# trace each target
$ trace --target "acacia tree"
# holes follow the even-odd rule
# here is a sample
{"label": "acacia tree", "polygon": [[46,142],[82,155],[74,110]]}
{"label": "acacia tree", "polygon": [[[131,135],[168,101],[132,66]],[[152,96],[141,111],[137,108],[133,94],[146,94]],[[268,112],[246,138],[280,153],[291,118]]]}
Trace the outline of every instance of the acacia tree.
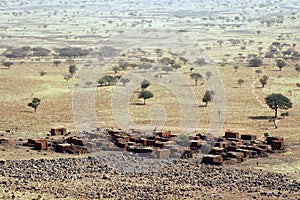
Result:
{"label": "acacia tree", "polygon": [[131,81],[127,78],[121,78],[120,81],[123,85],[123,86],[127,85],[125,84],[130,82]]}
{"label": "acacia tree", "polygon": [[69,68],[69,74],[73,77],[74,74],[76,73],[77,69],[75,65],[70,65]]}
{"label": "acacia tree", "polygon": [[249,61],[249,66],[252,67],[258,67],[262,65],[263,63],[264,62],[260,59],[258,58],[254,58]]}
{"label": "acacia tree", "polygon": [[15,63],[11,62],[7,61],[8,62],[3,62],[3,65],[8,68],[10,68],[10,66],[11,66]]}
{"label": "acacia tree", "polygon": [[164,71],[168,73],[167,74],[171,71],[174,69],[173,68],[169,66],[166,66],[162,67],[163,72]]}
{"label": "acacia tree", "polygon": [[208,104],[208,102],[211,102],[213,97],[215,94],[215,92],[211,90],[212,91],[207,90],[204,95],[202,99],[203,100],[201,101],[206,103],[205,106],[209,105]]}
{"label": "acacia tree", "polygon": [[207,80],[209,80],[213,74],[209,71],[206,72]]}
{"label": "acacia tree", "polygon": [[286,97],[281,94],[270,94],[272,95],[268,95],[265,99],[266,103],[269,107],[275,111],[275,116],[273,117],[277,118],[278,114],[278,109],[285,109],[292,108],[292,103],[289,98]]}
{"label": "acacia tree", "polygon": [[177,69],[181,68],[181,65],[179,64],[174,64],[170,66],[174,69],[175,69],[176,72],[177,70]]}
{"label": "acacia tree", "polygon": [[207,64],[207,63],[204,58],[197,58],[197,59],[194,63],[198,65],[200,67],[206,64]]}
{"label": "acacia tree", "polygon": [[241,87],[244,82],[244,80],[243,79],[239,79],[238,82],[239,87]]}
{"label": "acacia tree", "polygon": [[263,89],[264,87],[267,83],[268,79],[268,76],[265,75],[259,80],[262,85]]}
{"label": "acacia tree", "polygon": [[36,110],[40,104],[41,100],[38,98],[33,98],[33,100],[27,104],[28,106],[34,109],[34,112],[36,112]]}
{"label": "acacia tree", "polygon": [[197,86],[197,84],[198,80],[202,79],[202,75],[199,73],[193,73],[189,75],[191,76],[190,77],[195,80],[195,86]]}
{"label": "acacia tree", "polygon": [[239,66],[236,65],[233,67],[235,72],[237,72],[237,71],[239,67]]}
{"label": "acacia tree", "polygon": [[54,60],[53,63],[56,67],[57,66],[62,63],[60,60]]}
{"label": "acacia tree", "polygon": [[255,70],[255,73],[258,74],[259,77],[260,75],[262,72],[262,71],[258,69],[259,70]]}
{"label": "acacia tree", "polygon": [[141,92],[138,98],[140,99],[141,98],[145,99],[144,100],[144,106],[146,103],[146,99],[149,99],[154,97],[153,93],[149,91],[145,90]]}
{"label": "acacia tree", "polygon": [[143,90],[150,86],[150,81],[149,81],[145,79],[141,82],[141,89]]}
{"label": "acacia tree", "polygon": [[276,60],[276,65],[279,69],[280,72],[284,66],[285,67],[286,66],[286,62],[283,60]]}
{"label": "acacia tree", "polygon": [[151,65],[153,64],[146,63],[144,63],[140,65],[139,68],[140,69],[144,69],[146,71],[154,66]]}
{"label": "acacia tree", "polygon": [[121,70],[122,69],[118,66],[115,66],[111,69],[116,73],[119,73],[117,72]]}

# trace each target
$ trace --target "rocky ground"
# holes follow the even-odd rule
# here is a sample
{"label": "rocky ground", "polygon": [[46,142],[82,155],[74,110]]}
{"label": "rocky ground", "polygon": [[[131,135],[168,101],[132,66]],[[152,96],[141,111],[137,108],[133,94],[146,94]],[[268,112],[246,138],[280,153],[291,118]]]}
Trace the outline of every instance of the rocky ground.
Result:
{"label": "rocky ground", "polygon": [[95,155],[84,158],[69,158],[30,160],[15,160],[0,161],[0,198],[5,199],[45,199],[226,199],[230,198],[251,199],[300,199],[300,182],[280,173],[272,173],[261,170],[255,170],[247,167],[242,169],[235,166],[216,166],[202,165],[199,160],[176,160],[168,159],[164,160],[150,159],[127,153],[116,152],[106,155],[99,156]]}

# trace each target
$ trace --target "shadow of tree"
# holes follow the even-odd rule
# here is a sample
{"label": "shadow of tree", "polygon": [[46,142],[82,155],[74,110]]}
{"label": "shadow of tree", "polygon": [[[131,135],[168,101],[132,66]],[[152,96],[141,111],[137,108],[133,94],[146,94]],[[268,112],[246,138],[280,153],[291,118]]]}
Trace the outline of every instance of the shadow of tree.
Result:
{"label": "shadow of tree", "polygon": [[254,120],[269,120],[274,118],[271,116],[250,116],[247,118]]}

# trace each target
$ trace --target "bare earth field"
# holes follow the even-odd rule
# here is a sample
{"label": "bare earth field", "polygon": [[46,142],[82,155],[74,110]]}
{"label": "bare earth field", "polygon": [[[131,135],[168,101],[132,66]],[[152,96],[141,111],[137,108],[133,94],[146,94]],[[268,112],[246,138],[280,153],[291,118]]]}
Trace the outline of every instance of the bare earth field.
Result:
{"label": "bare earth field", "polygon": [[[227,130],[256,135],[263,140],[265,131],[274,136],[284,137],[287,148],[285,153],[272,154],[266,158],[250,159],[242,163],[223,167],[204,166],[194,160],[180,160],[175,165],[173,160],[158,160],[160,168],[145,172],[156,161],[140,160],[131,155],[122,157],[121,153],[99,152],[86,155],[59,154],[51,151],[35,151],[12,144],[0,144],[0,196],[4,199],[223,199],[235,198],[246,199],[299,199],[300,155],[300,88],[296,86],[300,79],[295,67],[299,60],[288,59],[280,72],[276,65],[276,58],[265,58],[273,42],[279,42],[283,50],[299,51],[300,3],[295,0],[267,1],[263,0],[247,1],[196,1],[192,0],[176,1],[81,1],[18,1],[0,1],[0,54],[11,48],[26,46],[48,48],[52,52],[45,57],[8,58],[1,54],[2,63],[9,61],[15,63],[8,68],[0,64],[0,131],[6,139],[15,140],[45,137],[51,128],[64,127],[75,135],[83,128],[140,128],[150,132],[155,127],[165,130],[171,130],[176,134],[192,134],[196,132],[222,134]],[[277,130],[271,120],[275,112],[266,105],[264,98],[273,93],[280,93],[289,98],[294,105],[288,111],[289,115],[279,117]],[[55,48],[78,47],[89,50],[89,55],[85,57],[68,58],[56,57]],[[120,81],[116,85],[98,87],[98,80],[105,75],[128,77],[131,81],[124,87]],[[153,68],[146,70],[129,67],[125,70],[114,71],[113,67],[126,62],[141,65],[144,58],[153,60]],[[142,105],[143,100],[137,98],[140,90],[140,82],[144,79],[151,80],[151,85],[146,89],[154,93],[154,98],[148,99],[146,105]],[[167,73],[162,71],[161,58],[173,59],[182,67]],[[248,67],[251,54],[257,54],[263,61],[263,65],[258,67]],[[202,99],[206,90],[216,90],[216,97],[206,106]],[[71,64],[75,64],[79,71],[68,82],[64,78]],[[98,56],[104,46],[118,50],[117,55]],[[41,98],[41,103],[35,112],[26,105],[35,97]],[[204,76],[195,87],[195,81],[190,78],[190,68]],[[132,164],[131,169],[146,168],[141,172],[132,172],[120,167]],[[270,78],[264,88],[258,80],[265,74]],[[193,62],[205,57],[206,64],[200,66]],[[210,79],[205,75],[207,71],[213,72]],[[62,61],[57,66],[53,64],[54,59]],[[243,79],[244,83],[239,87],[238,79]],[[106,173],[111,177],[107,180],[102,178]],[[80,92],[87,95],[77,97]],[[41,70],[47,73],[41,77]],[[14,134],[4,132],[10,129]],[[263,71],[259,75],[256,70]],[[279,110],[279,114],[287,110]]]}

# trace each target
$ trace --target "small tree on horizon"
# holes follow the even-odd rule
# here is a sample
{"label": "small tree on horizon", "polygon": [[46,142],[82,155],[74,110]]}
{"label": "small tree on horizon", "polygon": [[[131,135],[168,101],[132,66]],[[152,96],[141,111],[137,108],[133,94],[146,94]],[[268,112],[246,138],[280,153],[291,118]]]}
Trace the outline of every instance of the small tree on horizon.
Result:
{"label": "small tree on horizon", "polygon": [[33,111],[36,112],[36,110],[40,104],[41,100],[38,98],[33,98],[33,100],[29,103],[27,105],[35,110]]}
{"label": "small tree on horizon", "polygon": [[144,63],[140,65],[139,68],[140,69],[144,69],[146,71],[151,68],[153,67],[153,65],[148,63]]}
{"label": "small tree on horizon", "polygon": [[121,78],[120,81],[123,85],[123,86],[127,85],[125,84],[130,82],[131,81],[127,78]]}
{"label": "small tree on horizon", "polygon": [[60,60],[54,60],[53,63],[56,67],[57,66],[62,63]]}
{"label": "small tree on horizon", "polygon": [[270,108],[274,110],[275,112],[274,118],[277,118],[278,114],[278,109],[283,109],[287,110],[288,108],[292,108],[292,103],[289,98],[286,97],[281,94],[276,94],[272,93],[274,94],[268,95],[265,99],[266,103],[269,107]]}
{"label": "small tree on horizon", "polygon": [[181,65],[179,64],[174,64],[170,66],[174,69],[175,69],[176,72],[177,70],[177,69],[181,68]]}
{"label": "small tree on horizon", "polygon": [[140,99],[141,98],[145,99],[144,100],[144,105],[146,105],[146,99],[149,99],[154,97],[153,93],[149,91],[145,90],[140,93],[138,98]]}
{"label": "small tree on horizon", "polygon": [[166,73],[168,74],[171,70],[172,72],[173,68],[169,66],[164,66],[163,68],[162,66],[162,71],[168,72]]}
{"label": "small tree on horizon", "polygon": [[3,65],[9,69],[14,63],[12,62],[6,61],[8,62],[3,62]]}
{"label": "small tree on horizon", "polygon": [[121,68],[119,66],[115,66],[111,69],[115,72],[113,73],[118,73],[119,70],[120,72]]}

